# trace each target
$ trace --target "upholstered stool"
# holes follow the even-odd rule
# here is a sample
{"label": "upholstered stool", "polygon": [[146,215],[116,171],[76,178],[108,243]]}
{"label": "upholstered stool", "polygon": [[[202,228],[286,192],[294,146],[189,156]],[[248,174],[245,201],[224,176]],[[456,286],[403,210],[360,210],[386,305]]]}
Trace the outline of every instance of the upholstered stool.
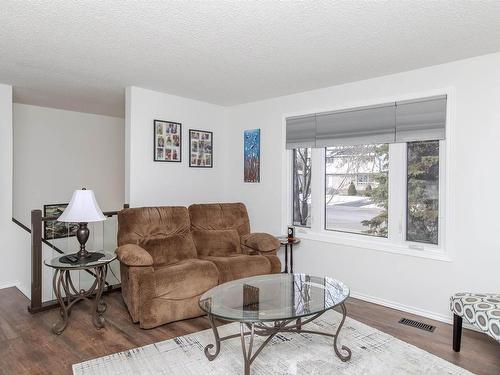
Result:
{"label": "upholstered stool", "polygon": [[488,335],[500,343],[500,294],[457,293],[450,298],[450,308],[454,315],[453,342],[453,351],[460,352],[462,324],[463,318],[469,323],[480,329],[484,333]]}

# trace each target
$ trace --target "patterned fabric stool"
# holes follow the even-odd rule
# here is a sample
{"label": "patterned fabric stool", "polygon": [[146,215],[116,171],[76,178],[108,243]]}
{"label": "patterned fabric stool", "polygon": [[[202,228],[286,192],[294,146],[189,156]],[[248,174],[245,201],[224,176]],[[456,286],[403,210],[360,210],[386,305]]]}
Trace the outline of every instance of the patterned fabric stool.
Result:
{"label": "patterned fabric stool", "polygon": [[461,344],[462,322],[464,318],[469,323],[479,328],[484,333],[488,335],[500,343],[500,294],[457,293],[450,298],[450,308],[454,315],[453,340],[453,350],[459,353]]}

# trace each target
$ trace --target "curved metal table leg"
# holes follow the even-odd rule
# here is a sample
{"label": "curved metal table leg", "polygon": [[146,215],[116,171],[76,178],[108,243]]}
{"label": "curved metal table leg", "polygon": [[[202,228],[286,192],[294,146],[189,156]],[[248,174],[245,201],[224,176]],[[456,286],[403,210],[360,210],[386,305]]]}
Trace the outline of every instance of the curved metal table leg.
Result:
{"label": "curved metal table leg", "polygon": [[296,321],[297,331],[300,332],[302,328],[302,319],[300,318],[299,317]]}
{"label": "curved metal table leg", "polygon": [[347,310],[344,303],[340,304],[340,305],[342,312],[342,319],[340,323],[334,336],[334,349],[335,353],[340,360],[344,362],[350,360],[352,354],[350,349],[347,347],[343,345],[341,349],[342,350],[347,353],[346,355],[342,354],[339,349],[337,343],[338,338],[341,328],[342,328],[346,318],[347,312]]}
{"label": "curved metal table leg", "polygon": [[215,359],[218,355],[220,351],[220,339],[217,328],[215,324],[213,316],[209,313],[208,314],[208,319],[211,325],[212,330],[213,330],[215,341],[215,353],[211,354],[210,351],[214,348],[214,344],[208,344],[204,349],[205,356],[211,361]]}
{"label": "curved metal table leg", "polygon": [[98,300],[97,307],[97,311],[99,314],[103,314],[107,309],[107,305],[106,304],[103,300],[102,298],[102,294],[104,290],[104,287],[106,282],[108,267],[108,265],[105,265],[103,269],[102,288],[103,289],[101,292],[100,297]]}
{"label": "curved metal table leg", "polygon": [[105,265],[103,269],[102,287],[103,289],[101,292],[100,298],[99,298],[97,306],[97,311],[100,313],[98,314],[103,314],[107,309],[107,304],[103,301],[102,297],[102,293],[103,293],[106,281],[108,269],[108,265]]}
{"label": "curved metal table leg", "polygon": [[97,292],[95,298],[93,312],[93,323],[96,328],[100,329],[104,327],[104,318],[102,314],[106,309],[106,305],[101,301],[101,297],[103,292],[107,273],[107,265],[95,268],[95,272],[97,283]]}
{"label": "curved metal table leg", "polygon": [[245,336],[245,332],[244,328],[246,323],[240,323],[240,335],[243,355],[244,361],[244,375],[250,375],[250,365],[256,357],[252,356],[253,343],[255,335],[254,327],[254,323],[250,323],[250,339],[248,348],[248,352],[246,348]]}
{"label": "curved metal table leg", "polygon": [[52,326],[52,330],[54,334],[60,335],[64,331],[67,326],[68,320],[68,310],[61,292],[61,287],[65,288],[63,285],[65,278],[65,272],[70,272],[67,271],[56,269],[54,273],[53,280],[53,288],[56,298],[59,303],[60,307],[60,320]]}

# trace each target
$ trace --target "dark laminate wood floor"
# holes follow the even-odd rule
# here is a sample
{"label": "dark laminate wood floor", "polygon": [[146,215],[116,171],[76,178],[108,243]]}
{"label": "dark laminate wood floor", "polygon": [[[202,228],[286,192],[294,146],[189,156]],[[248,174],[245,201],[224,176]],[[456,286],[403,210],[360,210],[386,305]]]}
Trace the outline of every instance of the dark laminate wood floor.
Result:
{"label": "dark laminate wood floor", "polygon": [[[132,323],[118,291],[104,297],[108,305],[106,329],[95,331],[90,319],[90,302],[83,302],[76,306],[72,313],[68,327],[60,337],[52,334],[51,327],[58,315],[58,310],[53,310],[32,315],[27,312],[28,299],[15,288],[0,289],[0,374],[71,374],[71,364],[163,340],[185,334],[209,328],[206,318],[198,318],[174,323],[150,330],[143,330]],[[418,317],[421,321],[438,326],[433,334],[398,324],[398,320],[403,316],[411,318],[416,316],[355,299],[350,299],[347,304],[349,316],[410,343],[478,374],[485,375],[500,375],[500,346],[484,335],[464,329],[462,353],[454,353],[451,348],[451,338],[452,330],[450,325]]]}

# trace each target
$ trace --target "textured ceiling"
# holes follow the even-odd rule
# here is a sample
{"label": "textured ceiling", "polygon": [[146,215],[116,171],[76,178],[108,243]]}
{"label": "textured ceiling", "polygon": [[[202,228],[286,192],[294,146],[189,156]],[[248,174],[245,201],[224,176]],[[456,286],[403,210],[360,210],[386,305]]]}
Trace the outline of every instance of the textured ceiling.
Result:
{"label": "textured ceiling", "polygon": [[493,52],[500,51],[500,1],[359,1],[313,1],[291,2],[257,1],[233,2],[211,1],[198,2],[93,0],[85,1],[61,0],[37,1],[2,0],[0,15],[0,82],[12,84],[17,102],[119,116],[124,115],[124,88],[129,84],[223,105],[230,105],[298,92],[417,68]]}

